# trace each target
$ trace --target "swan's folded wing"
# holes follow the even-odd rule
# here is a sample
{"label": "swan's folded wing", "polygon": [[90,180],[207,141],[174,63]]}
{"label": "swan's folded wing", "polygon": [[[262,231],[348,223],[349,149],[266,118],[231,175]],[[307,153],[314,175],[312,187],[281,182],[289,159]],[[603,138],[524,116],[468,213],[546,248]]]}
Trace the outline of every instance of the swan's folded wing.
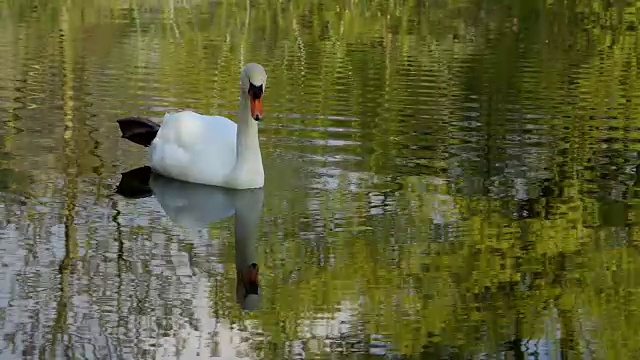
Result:
{"label": "swan's folded wing", "polygon": [[167,176],[186,181],[211,184],[222,183],[226,176],[232,169],[236,160],[236,124],[230,120],[219,116],[204,116],[189,111],[167,115],[151,148],[152,160],[152,165],[156,171]]}

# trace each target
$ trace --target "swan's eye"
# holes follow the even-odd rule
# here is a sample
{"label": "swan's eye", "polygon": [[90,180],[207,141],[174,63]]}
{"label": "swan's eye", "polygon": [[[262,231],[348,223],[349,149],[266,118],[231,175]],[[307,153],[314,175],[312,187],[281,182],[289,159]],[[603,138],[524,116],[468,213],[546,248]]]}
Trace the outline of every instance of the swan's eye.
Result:
{"label": "swan's eye", "polygon": [[254,99],[261,99],[261,98],[263,94],[263,85],[261,85],[257,86],[252,83],[249,84],[248,94]]}

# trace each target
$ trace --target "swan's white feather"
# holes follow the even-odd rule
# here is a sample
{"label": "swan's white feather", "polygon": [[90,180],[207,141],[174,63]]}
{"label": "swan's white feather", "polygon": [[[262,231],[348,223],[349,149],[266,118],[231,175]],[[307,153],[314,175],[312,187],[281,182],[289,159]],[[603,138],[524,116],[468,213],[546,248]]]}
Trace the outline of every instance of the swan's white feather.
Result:
{"label": "swan's white feather", "polygon": [[155,171],[166,176],[185,181],[210,185],[225,186],[227,178],[236,164],[236,137],[237,127],[236,123],[226,117],[202,115],[191,111],[166,114],[157,135],[150,147],[150,165]]}

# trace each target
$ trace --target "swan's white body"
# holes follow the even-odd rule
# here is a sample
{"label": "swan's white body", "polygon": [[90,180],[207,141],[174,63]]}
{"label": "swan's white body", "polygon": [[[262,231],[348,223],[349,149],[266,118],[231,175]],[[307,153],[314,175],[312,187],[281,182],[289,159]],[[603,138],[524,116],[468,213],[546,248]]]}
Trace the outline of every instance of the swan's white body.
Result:
{"label": "swan's white body", "polygon": [[166,114],[158,132],[150,147],[150,165],[156,172],[172,178],[189,182],[238,189],[261,188],[264,184],[264,172],[259,143],[257,122],[253,118],[248,92],[249,84],[266,86],[266,74],[261,66],[256,64],[248,64],[241,74],[240,100],[237,124],[226,117],[202,115],[191,111]]}
{"label": "swan's white body", "polygon": [[[241,189],[262,187],[264,183],[264,172],[257,136],[257,124],[245,124],[255,129],[244,129],[251,132],[254,139],[242,139],[246,142],[253,142],[252,152],[243,158],[244,162],[237,164],[237,149],[238,125],[230,119],[220,116],[208,116],[189,111],[176,113],[166,114],[156,137],[150,147],[150,166],[158,173],[180,180],[196,183]],[[245,132],[240,135],[248,136]],[[254,122],[253,118],[247,121]]]}

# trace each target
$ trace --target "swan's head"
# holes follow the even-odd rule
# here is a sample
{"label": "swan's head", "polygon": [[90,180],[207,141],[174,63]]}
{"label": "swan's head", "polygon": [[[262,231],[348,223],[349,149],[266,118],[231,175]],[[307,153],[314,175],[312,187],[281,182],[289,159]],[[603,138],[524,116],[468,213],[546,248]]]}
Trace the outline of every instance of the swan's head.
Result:
{"label": "swan's head", "polygon": [[254,120],[259,121],[263,119],[262,100],[266,87],[267,76],[265,70],[260,64],[254,63],[249,63],[244,68],[241,75],[241,90],[242,94],[249,97],[251,112],[251,116]]}

